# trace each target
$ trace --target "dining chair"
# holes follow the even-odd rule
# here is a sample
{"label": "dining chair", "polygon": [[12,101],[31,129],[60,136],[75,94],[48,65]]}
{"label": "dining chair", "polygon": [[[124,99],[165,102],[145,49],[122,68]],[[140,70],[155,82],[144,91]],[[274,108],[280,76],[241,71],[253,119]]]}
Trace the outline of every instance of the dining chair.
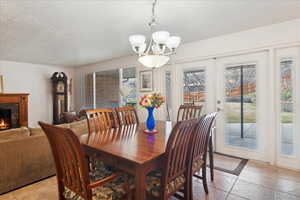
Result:
{"label": "dining chair", "polygon": [[118,124],[116,114],[114,110],[110,108],[100,108],[96,109],[86,110],[86,118],[87,116],[88,125],[89,135],[93,133],[97,133],[102,131],[105,130],[118,127]]}
{"label": "dining chair", "polygon": [[[108,132],[113,128],[119,127],[118,126],[118,124],[116,114],[114,110],[110,108],[99,108],[97,109],[93,109],[87,110],[85,111],[88,124],[88,134],[87,141],[97,138],[101,135]],[[96,154],[88,152],[86,156],[88,158],[91,170],[95,170],[100,167],[99,166],[103,165],[99,158]]]}
{"label": "dining chair", "polygon": [[[194,177],[193,176],[197,178],[202,179],[203,186],[206,193],[208,193],[208,188],[207,183],[206,172],[207,152],[213,125],[217,114],[218,113],[214,112],[203,116],[200,118],[191,138],[191,143],[190,145],[192,149],[192,152],[190,156],[191,161],[192,165],[191,172],[191,177]],[[190,184],[191,184],[189,188],[192,194],[192,178],[190,178]],[[201,169],[202,171],[202,176],[198,175],[198,171],[199,173]]]}
{"label": "dining chair", "polygon": [[[202,109],[202,106],[188,105],[181,105],[178,111],[177,120],[178,121],[183,121],[189,119],[193,119],[200,118]],[[213,144],[213,135],[211,134],[209,141],[209,148],[208,146],[209,158],[210,173],[211,181],[215,180],[214,179],[214,163]],[[212,134],[215,130],[215,124],[212,129]]]}
{"label": "dining chair", "polygon": [[[79,141],[79,140],[72,130],[55,126],[41,122],[39,122],[47,137],[50,144],[55,163],[57,174],[59,200],[75,199],[78,200],[101,200],[124,199],[129,199],[129,185],[126,177],[119,173],[114,173],[105,169],[99,170],[93,173],[96,175],[90,176],[88,168],[88,164],[84,156],[84,152]],[[125,180],[120,181],[121,178]]]}
{"label": "dining chair", "polygon": [[198,106],[192,105],[180,105],[179,110],[178,108],[177,118],[177,122],[182,121],[188,120],[191,119],[195,119],[200,118],[203,105]]}
{"label": "dining chair", "polygon": [[183,189],[184,199],[189,199],[191,195],[189,187],[190,186],[189,182],[190,174],[189,169],[189,165],[188,161],[190,160],[188,155],[190,150],[189,146],[191,137],[194,129],[197,123],[197,120],[190,120],[177,123],[173,129],[167,143],[164,161],[161,163],[162,169],[151,172],[147,177],[147,199],[154,199],[165,200],[173,196],[177,196],[176,192],[180,191],[182,187]]}
{"label": "dining chair", "polygon": [[127,107],[123,107],[115,108],[115,110],[117,114],[119,125],[120,126],[124,125],[139,124],[139,121],[136,110],[135,109],[133,106],[129,106]]}

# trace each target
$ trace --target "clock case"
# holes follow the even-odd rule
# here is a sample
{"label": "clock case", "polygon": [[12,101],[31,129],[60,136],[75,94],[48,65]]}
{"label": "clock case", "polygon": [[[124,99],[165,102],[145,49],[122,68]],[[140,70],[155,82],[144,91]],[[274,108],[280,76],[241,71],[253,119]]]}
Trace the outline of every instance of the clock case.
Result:
{"label": "clock case", "polygon": [[52,82],[53,104],[53,124],[62,124],[61,117],[63,112],[68,112],[68,79],[65,73],[63,72],[55,72],[52,76],[51,78]]}

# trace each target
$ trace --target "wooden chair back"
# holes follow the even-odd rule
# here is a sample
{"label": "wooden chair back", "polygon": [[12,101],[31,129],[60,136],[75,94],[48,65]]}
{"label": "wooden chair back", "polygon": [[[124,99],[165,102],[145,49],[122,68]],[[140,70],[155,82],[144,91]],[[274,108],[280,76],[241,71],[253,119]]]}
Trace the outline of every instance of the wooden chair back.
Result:
{"label": "wooden chair back", "polygon": [[89,136],[93,133],[97,134],[98,133],[106,130],[109,129],[118,127],[118,124],[116,115],[113,109],[107,108],[100,108],[98,109],[86,110],[86,115],[88,123]]}
{"label": "wooden chair back", "polygon": [[[189,150],[190,139],[192,135],[193,131],[197,124],[198,120],[186,120],[188,121],[178,122],[173,128],[166,147],[166,158],[164,168],[162,171],[162,188],[166,188],[166,185],[178,177],[184,174],[187,179],[188,177],[187,175],[189,166],[188,165],[189,158],[188,154]],[[166,191],[162,191],[163,193],[164,199],[169,198],[167,197],[173,194],[166,194]]]}
{"label": "wooden chair back", "polygon": [[182,121],[193,119],[199,119],[201,115],[202,107],[204,106],[186,105],[180,105],[179,109],[178,110],[177,118],[177,122]]}
{"label": "wooden chair back", "polygon": [[214,125],[217,114],[217,112],[216,112],[206,115],[202,116],[199,120],[199,122],[196,127],[193,135],[191,141],[191,145],[192,149],[191,158],[192,159],[191,163],[193,163],[198,160],[203,160],[204,166],[206,166],[206,159],[208,146],[209,140],[211,136],[213,125]]}
{"label": "wooden chair back", "polygon": [[53,155],[55,162],[56,167],[58,184],[59,194],[59,199],[64,199],[63,194],[66,186],[70,190],[79,195],[83,198],[91,200],[92,198],[92,192],[89,188],[90,181],[87,162],[84,158],[84,154],[81,148],[79,140],[75,134],[69,129],[64,128],[51,125],[41,122],[39,122],[47,137],[50,144]]}
{"label": "wooden chair back", "polygon": [[118,121],[120,126],[124,125],[139,124],[139,120],[137,114],[137,113],[134,107],[130,106],[126,107],[123,107],[115,108],[116,114],[117,112]]}

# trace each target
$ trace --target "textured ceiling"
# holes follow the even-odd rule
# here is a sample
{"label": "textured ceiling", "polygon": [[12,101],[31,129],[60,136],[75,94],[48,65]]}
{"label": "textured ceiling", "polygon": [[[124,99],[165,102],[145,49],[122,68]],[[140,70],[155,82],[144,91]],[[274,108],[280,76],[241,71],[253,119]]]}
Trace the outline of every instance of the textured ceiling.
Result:
{"label": "textured ceiling", "polygon": [[[128,41],[128,36],[135,33],[150,34],[147,25],[151,14],[151,0],[43,0],[0,0],[0,59],[24,62],[69,66],[79,66],[125,55],[132,54]],[[300,0],[294,0],[201,0],[197,1],[187,0],[161,0],[158,7],[159,29],[164,29],[181,36],[184,43],[216,36],[240,31],[293,19],[300,18]]]}

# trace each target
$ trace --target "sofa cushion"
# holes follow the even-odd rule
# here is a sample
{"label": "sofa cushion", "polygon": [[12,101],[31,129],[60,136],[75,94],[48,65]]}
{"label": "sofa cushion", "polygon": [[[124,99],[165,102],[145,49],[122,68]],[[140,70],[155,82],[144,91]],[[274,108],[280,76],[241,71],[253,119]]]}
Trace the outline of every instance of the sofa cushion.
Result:
{"label": "sofa cushion", "polygon": [[70,128],[70,124],[61,124],[56,126],[60,127],[65,128]]}
{"label": "sofa cushion", "polygon": [[19,128],[13,129],[2,131],[0,133],[0,141],[5,140],[10,140],[26,137],[30,136],[30,132],[28,128],[24,127]]}
{"label": "sofa cushion", "polygon": [[[45,135],[44,130],[43,132],[42,128],[38,127],[40,128],[29,128],[30,134],[32,136],[41,135]],[[65,128],[70,128],[70,125],[68,124],[62,124],[57,126]]]}
{"label": "sofa cushion", "polygon": [[29,128],[30,134],[31,136],[44,135],[45,135],[43,130],[40,128]]}
{"label": "sofa cushion", "polygon": [[88,133],[88,129],[87,120],[82,120],[80,121],[75,122],[68,124],[70,125],[70,129],[78,136],[80,137],[80,136]]}

